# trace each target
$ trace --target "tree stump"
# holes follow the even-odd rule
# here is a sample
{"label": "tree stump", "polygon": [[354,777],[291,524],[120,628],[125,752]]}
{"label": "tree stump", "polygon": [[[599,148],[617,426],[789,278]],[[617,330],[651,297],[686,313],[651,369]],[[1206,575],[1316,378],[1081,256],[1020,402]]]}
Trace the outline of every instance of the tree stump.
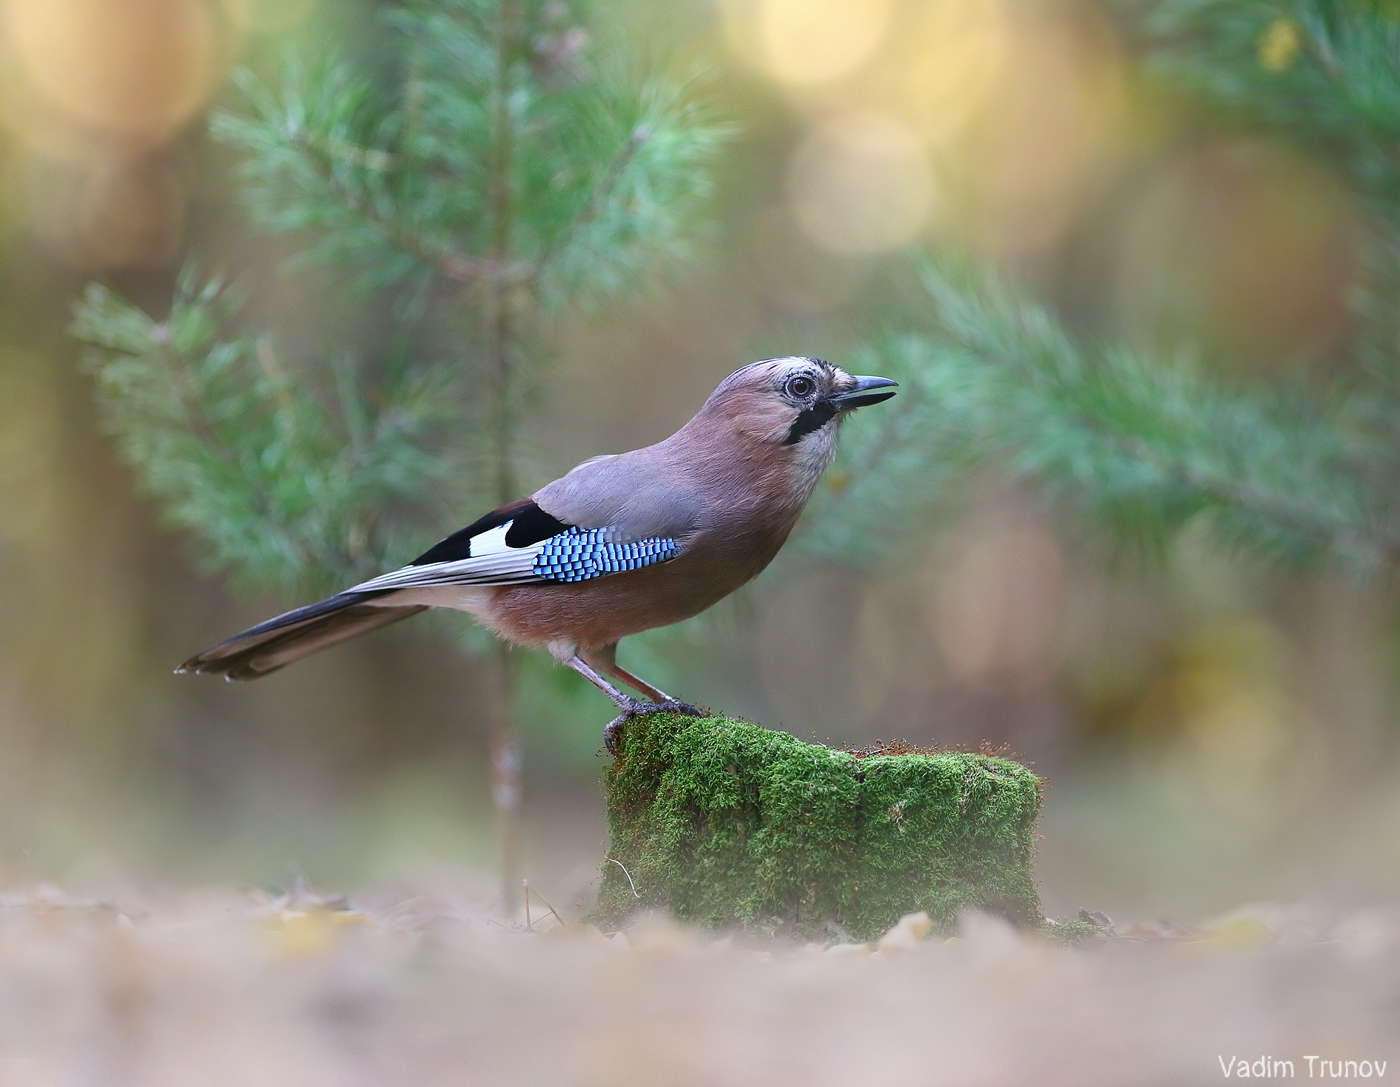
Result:
{"label": "tree stump", "polygon": [[1009,759],[974,753],[859,754],[833,750],[737,720],[720,717],[694,718],[657,713],[628,721],[606,780],[611,845],[594,917],[614,924],[640,908],[660,908],[705,927],[805,938],[872,939],[909,912],[928,911],[937,933],[953,930],[960,912],[972,908],[1002,915],[1018,925],[1036,926],[1041,918],[1030,865],[1042,783],[1029,769]]}

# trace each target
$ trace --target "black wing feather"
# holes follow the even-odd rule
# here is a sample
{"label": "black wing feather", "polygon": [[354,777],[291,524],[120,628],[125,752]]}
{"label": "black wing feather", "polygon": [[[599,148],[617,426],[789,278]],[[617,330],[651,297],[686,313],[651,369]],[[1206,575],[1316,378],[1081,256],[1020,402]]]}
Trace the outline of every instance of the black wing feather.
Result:
{"label": "black wing feather", "polygon": [[524,547],[566,531],[572,526],[558,520],[541,509],[533,500],[525,499],[492,511],[466,527],[448,536],[407,565],[418,566],[451,561],[458,561],[472,557],[470,543],[473,538],[491,529],[511,523],[504,539],[509,547]]}

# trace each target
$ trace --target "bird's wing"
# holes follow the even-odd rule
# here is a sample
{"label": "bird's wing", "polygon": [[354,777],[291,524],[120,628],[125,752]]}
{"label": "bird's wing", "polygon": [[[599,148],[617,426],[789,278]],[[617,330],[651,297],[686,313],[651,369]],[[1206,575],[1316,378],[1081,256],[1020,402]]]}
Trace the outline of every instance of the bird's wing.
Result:
{"label": "bird's wing", "polygon": [[574,582],[636,569],[675,557],[681,548],[672,537],[649,535],[640,537],[623,525],[608,523],[593,525],[566,522],[545,511],[535,500],[526,500],[497,510],[440,542],[405,567],[376,577],[346,591],[352,593],[375,593],[437,585],[467,585],[490,586]]}
{"label": "bird's wing", "polygon": [[534,494],[535,504],[559,521],[591,529],[609,528],[619,540],[672,539],[681,551],[706,519],[707,503],[686,474],[687,466],[673,457],[661,457],[658,445],[619,455],[595,458],[585,462]]}

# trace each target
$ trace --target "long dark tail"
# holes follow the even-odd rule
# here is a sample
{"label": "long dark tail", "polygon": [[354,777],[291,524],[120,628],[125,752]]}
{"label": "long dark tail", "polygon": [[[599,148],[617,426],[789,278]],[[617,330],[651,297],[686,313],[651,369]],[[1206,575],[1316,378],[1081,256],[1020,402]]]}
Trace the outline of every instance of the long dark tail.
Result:
{"label": "long dark tail", "polygon": [[184,662],[176,672],[221,675],[232,682],[259,678],[324,648],[398,621],[425,610],[425,606],[375,606],[365,602],[383,594],[347,592],[286,613],[252,627],[207,649]]}

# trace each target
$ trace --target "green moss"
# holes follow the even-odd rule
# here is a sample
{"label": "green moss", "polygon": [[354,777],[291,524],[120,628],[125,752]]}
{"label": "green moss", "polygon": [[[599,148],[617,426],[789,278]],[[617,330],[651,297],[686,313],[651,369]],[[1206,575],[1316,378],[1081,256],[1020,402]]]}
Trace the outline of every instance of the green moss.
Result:
{"label": "green moss", "polygon": [[1039,924],[1038,900],[1031,875],[1032,832],[1040,801],[1039,781],[1028,769],[1007,759],[968,753],[906,754],[858,758],[741,721],[655,714],[628,722],[606,782],[613,863],[605,862],[596,919],[615,922],[639,907],[666,908],[680,918],[715,928],[728,927],[805,938],[833,935],[865,941],[880,934],[906,913],[926,909],[939,932],[949,931],[964,907],[996,912],[1026,927]]}
{"label": "green moss", "polygon": [[1042,919],[1039,926],[1039,932],[1045,938],[1055,943],[1065,946],[1072,946],[1086,940],[1098,938],[1101,934],[1100,929],[1091,923],[1079,920],[1054,921],[1047,919]]}

